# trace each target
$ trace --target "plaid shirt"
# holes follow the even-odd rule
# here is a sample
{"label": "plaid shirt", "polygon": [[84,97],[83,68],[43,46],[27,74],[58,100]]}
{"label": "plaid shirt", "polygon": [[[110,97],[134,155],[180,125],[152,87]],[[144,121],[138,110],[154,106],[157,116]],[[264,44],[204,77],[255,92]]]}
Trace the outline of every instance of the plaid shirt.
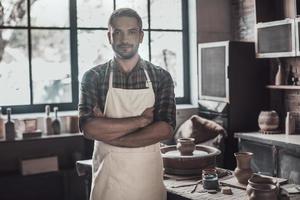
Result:
{"label": "plaid shirt", "polygon": [[135,67],[128,73],[124,73],[121,68],[114,59],[104,64],[99,65],[87,71],[84,75],[81,84],[81,94],[78,108],[79,110],[80,127],[90,118],[94,118],[93,109],[96,105],[103,113],[109,84],[109,80],[110,70],[113,70],[113,88],[136,89],[142,89],[146,88],[146,77],[143,67],[147,70],[151,81],[155,96],[155,100],[154,121],[165,121],[175,129],[176,123],[176,107],[173,81],[170,75],[167,71],[144,60],[140,59]]}

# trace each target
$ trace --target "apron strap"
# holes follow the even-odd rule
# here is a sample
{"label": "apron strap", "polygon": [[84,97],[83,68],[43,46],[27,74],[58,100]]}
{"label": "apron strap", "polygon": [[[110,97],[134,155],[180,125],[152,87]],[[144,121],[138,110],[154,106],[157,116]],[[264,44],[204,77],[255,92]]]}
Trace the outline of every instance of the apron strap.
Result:
{"label": "apron strap", "polygon": [[144,72],[146,76],[146,86],[147,88],[152,87],[152,83],[149,77],[147,70],[144,68],[143,67],[144,71]]}
{"label": "apron strap", "polygon": [[113,85],[113,72],[111,69],[109,77],[109,89],[112,89]]}
{"label": "apron strap", "polygon": [[113,86],[113,71],[111,63],[112,61],[109,62],[109,68],[108,66],[109,70],[108,70],[110,74],[109,75],[109,88],[110,90]]}

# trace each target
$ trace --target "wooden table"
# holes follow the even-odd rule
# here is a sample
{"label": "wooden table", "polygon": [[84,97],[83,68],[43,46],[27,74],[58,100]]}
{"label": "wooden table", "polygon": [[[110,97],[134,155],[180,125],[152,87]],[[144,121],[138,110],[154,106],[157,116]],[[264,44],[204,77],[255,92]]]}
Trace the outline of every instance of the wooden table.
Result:
{"label": "wooden table", "polygon": [[[234,200],[248,199],[248,197],[245,189],[242,189],[230,187],[232,191],[233,195],[222,194],[220,190],[216,193],[212,194],[205,191],[204,191],[201,183],[199,183],[195,191],[196,192],[192,192],[195,187],[195,185],[198,181],[197,179],[191,180],[182,180],[174,178],[169,178],[164,180],[164,182],[168,192],[168,200],[184,200],[188,199],[193,200],[198,200],[203,199],[207,200],[211,199]],[[223,179],[221,177],[220,181]],[[230,177],[225,177],[228,178]]]}
{"label": "wooden table", "polygon": [[[195,185],[185,186],[191,184],[195,184],[201,177],[184,177],[168,175],[166,174],[164,177],[164,183],[167,189],[168,193],[168,200],[185,200],[189,199],[194,200],[204,199],[207,200],[211,199],[234,200],[248,199],[245,189],[240,189],[231,187],[233,194],[229,195],[222,194],[220,191],[215,194],[211,194],[203,191],[202,185],[199,184],[195,192],[191,193]],[[92,163],[91,160],[83,160],[81,161],[77,161],[77,171],[80,176],[85,176],[86,182],[87,198],[88,200],[88,194],[90,189],[91,173],[91,167]],[[219,179],[220,181],[224,180],[228,180],[233,177],[233,175],[229,175]]]}
{"label": "wooden table", "polygon": [[[193,176],[194,177],[188,176],[177,176],[165,174],[164,177],[164,183],[166,187],[168,194],[168,200],[214,200],[241,200],[248,199],[246,192],[246,186],[239,184],[234,176],[233,176],[231,171],[223,169],[218,169],[218,172],[223,171],[220,174],[226,175],[219,179],[221,187],[225,186],[229,186],[232,191],[232,195],[223,194],[219,191],[213,194],[204,191],[201,182],[196,188],[195,192],[192,192],[195,187],[196,183],[201,179],[201,177]],[[92,160],[80,160],[82,161],[77,161],[76,165],[77,171],[79,176],[85,176],[86,196],[87,200],[89,199],[89,194],[91,182],[92,164]],[[287,179],[277,178],[280,183],[286,183]]]}

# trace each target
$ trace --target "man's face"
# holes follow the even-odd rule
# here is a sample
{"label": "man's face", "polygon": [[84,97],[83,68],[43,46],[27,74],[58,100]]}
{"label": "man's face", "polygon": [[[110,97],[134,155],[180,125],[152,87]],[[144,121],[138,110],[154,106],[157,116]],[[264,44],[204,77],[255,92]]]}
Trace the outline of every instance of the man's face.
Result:
{"label": "man's face", "polygon": [[143,39],[143,31],[139,28],[137,19],[136,19],[132,17],[118,17],[114,19],[111,27],[109,27],[108,37],[109,41],[112,46],[113,50],[118,58],[125,59],[129,59],[136,55],[138,50],[139,46]]}

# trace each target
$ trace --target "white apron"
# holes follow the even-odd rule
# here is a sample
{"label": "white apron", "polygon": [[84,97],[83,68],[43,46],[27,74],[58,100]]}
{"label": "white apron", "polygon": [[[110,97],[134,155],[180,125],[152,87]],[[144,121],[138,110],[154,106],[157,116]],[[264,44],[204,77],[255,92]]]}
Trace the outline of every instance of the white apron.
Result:
{"label": "white apron", "polygon": [[[95,141],[94,145],[93,160],[93,173],[90,200],[166,200],[166,190],[163,184],[163,168],[159,142],[158,143],[144,147],[134,148],[126,148],[113,146],[100,141]],[[113,88],[112,84],[113,74],[111,70],[109,81],[109,88],[107,94],[104,112],[105,117],[120,118],[140,115],[146,108],[154,106],[155,98],[152,86],[147,71],[144,69],[145,74],[147,78],[146,85],[149,88],[143,89],[127,89]]]}

